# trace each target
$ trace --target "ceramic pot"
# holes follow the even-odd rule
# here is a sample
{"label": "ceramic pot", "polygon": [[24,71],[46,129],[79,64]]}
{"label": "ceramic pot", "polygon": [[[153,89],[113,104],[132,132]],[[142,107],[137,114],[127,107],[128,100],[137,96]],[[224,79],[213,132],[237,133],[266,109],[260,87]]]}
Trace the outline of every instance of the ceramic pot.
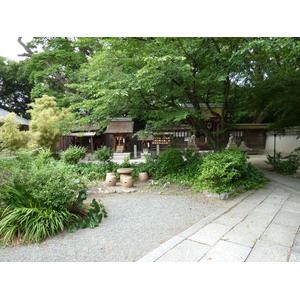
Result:
{"label": "ceramic pot", "polygon": [[120,177],[120,183],[123,184],[123,182],[124,178],[129,177],[127,176],[131,177],[131,175],[127,174],[121,174]]}
{"label": "ceramic pot", "polygon": [[123,187],[128,188],[132,187],[133,185],[133,180],[132,176],[126,175],[128,176],[123,177],[123,181],[122,183]]}
{"label": "ceramic pot", "polygon": [[115,175],[110,175],[108,176],[107,177],[105,182],[106,184],[106,186],[115,186],[117,181],[117,179]]}
{"label": "ceramic pot", "polygon": [[148,173],[146,172],[143,172],[139,173],[139,182],[141,183],[146,182],[149,178]]}
{"label": "ceramic pot", "polygon": [[113,172],[110,173],[106,173],[106,179],[107,181],[108,177],[117,175]]}

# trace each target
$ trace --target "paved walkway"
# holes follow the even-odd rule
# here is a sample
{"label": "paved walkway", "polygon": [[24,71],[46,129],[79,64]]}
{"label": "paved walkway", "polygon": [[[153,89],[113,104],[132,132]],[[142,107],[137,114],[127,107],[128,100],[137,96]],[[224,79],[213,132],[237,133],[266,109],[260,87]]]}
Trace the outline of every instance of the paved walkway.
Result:
{"label": "paved walkway", "polygon": [[256,157],[249,160],[262,169],[271,181],[262,189],[255,192],[248,192],[236,199],[228,201],[228,207],[220,214],[212,214],[166,242],[145,256],[138,260],[138,262],[259,262],[300,262],[300,180],[287,177],[268,171],[268,165],[263,164],[264,157]]}

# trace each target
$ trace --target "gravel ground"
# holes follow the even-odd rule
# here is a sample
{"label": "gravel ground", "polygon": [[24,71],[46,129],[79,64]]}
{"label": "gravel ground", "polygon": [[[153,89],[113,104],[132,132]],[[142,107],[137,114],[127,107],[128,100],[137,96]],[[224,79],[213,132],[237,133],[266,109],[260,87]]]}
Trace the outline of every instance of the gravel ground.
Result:
{"label": "gravel ground", "polygon": [[95,188],[89,198],[101,199],[108,213],[108,217],[96,228],[81,229],[74,233],[64,232],[39,244],[23,245],[14,247],[0,248],[0,262],[20,262],[24,261],[33,262],[131,262],[139,259],[161,244],[213,212],[221,211],[224,202],[220,200],[206,199],[199,193],[192,193],[188,190],[165,189],[139,188],[138,192],[130,193],[100,195]]}

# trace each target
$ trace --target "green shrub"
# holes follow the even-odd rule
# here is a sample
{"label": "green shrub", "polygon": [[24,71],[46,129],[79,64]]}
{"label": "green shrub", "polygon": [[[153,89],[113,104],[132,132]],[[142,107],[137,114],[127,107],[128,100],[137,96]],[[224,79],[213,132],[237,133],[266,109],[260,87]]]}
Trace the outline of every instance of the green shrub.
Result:
{"label": "green shrub", "polygon": [[154,174],[155,178],[160,178],[171,173],[176,173],[184,164],[184,159],[183,159],[181,151],[176,149],[169,149],[159,155],[158,156],[156,162],[156,169],[154,170]]}
{"label": "green shrub", "polygon": [[106,175],[106,173],[111,172],[116,172],[116,171],[120,166],[117,164],[112,162],[94,163],[88,162],[90,163],[79,163],[75,165],[69,166],[70,170],[75,173],[86,178],[91,181],[94,180],[105,179]]}
{"label": "green shrub", "polygon": [[274,156],[268,155],[267,158],[268,159],[267,163],[272,165],[275,170],[280,173],[285,174],[291,174],[295,173],[300,165],[300,160],[297,154],[292,153],[286,156],[281,156],[283,155],[279,152]]}
{"label": "green shrub", "polygon": [[199,175],[193,189],[200,191],[207,190],[218,193],[229,192],[241,186],[245,186],[245,189],[253,188],[266,181],[262,172],[247,163],[247,156],[238,150],[223,150],[225,151],[212,153],[205,156],[199,170]]}
{"label": "green shrub", "polygon": [[77,146],[70,146],[68,149],[63,152],[62,152],[61,156],[64,162],[70,164],[76,164],[80,161],[79,160],[84,158],[86,154],[86,148]]}
{"label": "green shrub", "polygon": [[114,150],[108,147],[104,146],[98,149],[99,150],[94,151],[94,157],[101,162],[106,162],[112,159],[114,152]]}
{"label": "green shrub", "polygon": [[38,156],[34,157],[28,157],[24,155],[8,159],[0,159],[0,165],[3,169],[5,176],[1,177],[0,184],[0,242],[4,245],[12,245],[17,241],[22,243],[33,242],[38,242],[61,231],[66,227],[69,227],[75,223],[82,221],[87,226],[95,227],[96,222],[100,222],[103,216],[105,217],[106,213],[102,205],[93,204],[90,208],[91,212],[87,211],[82,202],[86,197],[86,186],[79,174],[72,169],[75,165],[67,165],[62,162],[47,158],[42,165]]}

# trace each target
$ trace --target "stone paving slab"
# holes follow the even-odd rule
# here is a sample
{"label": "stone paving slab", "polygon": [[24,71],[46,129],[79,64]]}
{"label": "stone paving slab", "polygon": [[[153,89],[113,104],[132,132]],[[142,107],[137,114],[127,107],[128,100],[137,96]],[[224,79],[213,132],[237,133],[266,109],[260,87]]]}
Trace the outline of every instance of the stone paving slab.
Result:
{"label": "stone paving slab", "polygon": [[177,245],[185,239],[186,238],[177,235],[175,236],[164,243],[157,248],[152,251],[148,254],[141,258],[142,259],[137,260],[137,262],[152,262],[156,260],[168,251]]}
{"label": "stone paving slab", "polygon": [[291,195],[288,199],[288,201],[297,202],[295,203],[300,203],[300,194],[298,195]]}
{"label": "stone paving slab", "polygon": [[300,214],[298,213],[294,213],[281,210],[276,216],[273,221],[274,223],[288,226],[297,227],[298,229],[300,222]]}
{"label": "stone paving slab", "polygon": [[296,202],[288,200],[283,204],[282,209],[283,210],[289,212],[296,213],[300,213],[300,202]]}
{"label": "stone paving slab", "polygon": [[186,240],[176,246],[169,251],[158,259],[157,262],[195,262],[202,258],[205,254],[210,248],[209,246],[188,240]]}
{"label": "stone paving slab", "polygon": [[267,213],[274,214],[274,215],[281,209],[281,205],[279,204],[270,203],[266,202],[263,202],[257,206],[253,211],[255,212],[257,211]]}
{"label": "stone paving slab", "polygon": [[202,228],[214,220],[219,215],[217,215],[213,213],[211,214],[193,225],[184,231],[178,234],[181,237],[187,238],[194,234]]}
{"label": "stone paving slab", "polygon": [[266,230],[263,234],[261,238],[261,240],[269,241],[270,242],[283,246],[288,247],[292,247],[297,231],[296,227],[292,227],[274,223],[272,223]]}
{"label": "stone paving slab", "polygon": [[244,262],[252,248],[221,240],[199,261],[202,262]]}
{"label": "stone paving slab", "polygon": [[294,252],[292,252],[290,257],[289,262],[300,262],[300,253]]}
{"label": "stone paving slab", "polygon": [[230,231],[221,239],[229,241],[246,246],[251,247],[255,244],[265,230],[265,227],[250,226],[244,223],[241,223],[236,226]]}
{"label": "stone paving slab", "polygon": [[270,203],[282,205],[287,199],[289,194],[280,196],[273,193],[271,195],[267,197],[264,201],[266,203]]}
{"label": "stone paving slab", "polygon": [[255,211],[253,211],[248,214],[248,215],[241,223],[245,224],[251,227],[251,226],[262,227],[266,228],[270,223],[274,217],[274,214],[269,212]]}
{"label": "stone paving slab", "polygon": [[212,246],[217,243],[220,238],[227,232],[231,229],[231,226],[215,223],[210,223],[203,228],[201,229],[193,235],[189,237],[189,239],[194,241]]}
{"label": "stone paving slab", "polygon": [[243,220],[245,218],[243,217],[234,217],[229,213],[227,213],[223,215],[215,220],[214,223],[216,223],[224,225],[233,227]]}
{"label": "stone paving slab", "polygon": [[287,261],[290,248],[275,244],[271,242],[263,240],[259,240],[255,245],[249,256],[246,261],[249,262],[285,262]]}
{"label": "stone paving slab", "polygon": [[298,232],[295,238],[293,246],[293,251],[299,252],[300,254],[300,226],[298,229]]}

